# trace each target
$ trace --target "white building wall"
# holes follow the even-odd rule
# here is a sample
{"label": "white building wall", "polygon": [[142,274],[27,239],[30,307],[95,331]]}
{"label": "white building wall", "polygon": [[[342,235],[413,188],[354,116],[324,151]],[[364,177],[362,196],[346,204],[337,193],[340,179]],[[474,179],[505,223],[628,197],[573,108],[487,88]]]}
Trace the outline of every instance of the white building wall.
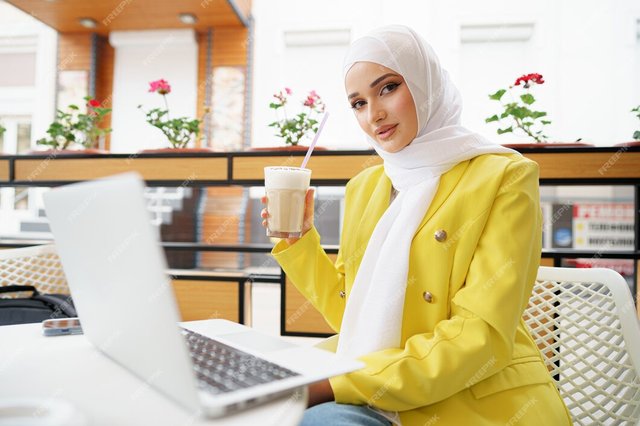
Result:
{"label": "white building wall", "polygon": [[[495,134],[495,125],[485,125],[484,119],[499,110],[498,102],[488,100],[488,94],[511,84],[522,74],[537,72],[544,75],[546,83],[536,89],[536,109],[547,111],[552,122],[547,133],[554,141],[572,141],[577,139],[605,146],[629,140],[640,123],[628,110],[640,103],[640,2],[633,0],[604,1],[600,0],[543,0],[534,4],[520,0],[450,1],[440,0],[350,1],[328,0],[321,2],[306,0],[255,0],[253,10],[256,26],[253,113],[253,144],[259,147],[280,143],[267,124],[275,118],[268,106],[272,94],[281,87],[289,86],[300,91],[315,89],[325,98],[332,114],[319,144],[344,148],[366,148],[344,97],[341,70],[342,58],[348,44],[299,48],[285,46],[285,34],[290,31],[313,30],[330,32],[337,29],[349,32],[352,40],[381,25],[398,23],[411,26],[431,43],[461,91],[465,105],[462,123],[497,142],[521,141],[522,137]],[[461,26],[470,24],[498,24],[495,40],[482,43],[461,43]],[[509,30],[500,30],[501,24],[530,23],[533,29],[526,40],[508,42]]]}
{"label": "white building wall", "polygon": [[[545,76],[546,84],[536,88],[537,107],[548,112],[553,123],[548,132],[553,140],[568,141],[579,138],[602,146],[629,140],[640,123],[628,110],[640,103],[640,3],[636,0],[542,0],[534,4],[520,0],[451,1],[439,0],[349,0],[326,0],[322,2],[307,0],[254,0],[255,34],[252,133],[252,143],[258,147],[280,143],[267,126],[275,117],[268,105],[274,92],[285,86],[292,87],[300,98],[306,90],[315,89],[323,96],[332,114],[320,142],[324,146],[347,148],[366,148],[343,93],[341,61],[349,40],[333,36],[346,33],[351,40],[380,25],[399,23],[412,26],[432,44],[462,93],[465,104],[463,119],[465,125],[499,142],[508,142],[520,138],[496,135],[494,127],[484,123],[484,118],[497,111],[498,104],[487,99],[488,94],[511,83],[520,74],[537,71]],[[184,30],[138,33],[116,49],[112,148],[114,152],[131,152],[143,148],[167,146],[164,136],[146,123],[138,104],[149,108],[162,105],[161,96],[147,93],[148,82],[159,77],[169,80],[174,90],[169,99],[172,114],[194,116],[196,108],[197,48],[193,34],[185,35]],[[54,116],[56,32],[0,0],[0,39],[31,34],[37,38],[37,74],[35,87],[0,88],[0,114],[32,114],[33,141],[41,137]],[[460,25],[530,23],[533,29],[529,40],[516,42],[461,43]],[[325,32],[325,45],[295,47],[285,45],[285,34],[299,34],[307,29]]]}
{"label": "white building wall", "polygon": [[57,39],[57,33],[49,27],[27,14],[0,0],[0,52],[35,52],[36,60],[35,80],[33,85],[16,87],[0,87],[0,117],[26,117],[30,118],[32,128],[31,132],[32,146],[35,146],[35,141],[44,136],[47,128],[54,117],[55,109],[55,90]]}

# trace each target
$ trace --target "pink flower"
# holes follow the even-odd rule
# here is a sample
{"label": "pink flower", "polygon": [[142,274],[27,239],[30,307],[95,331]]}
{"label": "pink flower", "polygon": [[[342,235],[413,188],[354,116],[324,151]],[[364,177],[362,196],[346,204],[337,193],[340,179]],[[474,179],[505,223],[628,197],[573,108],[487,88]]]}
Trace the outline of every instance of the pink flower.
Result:
{"label": "pink flower", "polygon": [[272,96],[277,99],[283,107],[287,102],[287,96],[292,94],[292,90],[290,88],[286,87],[285,89],[284,87],[284,94],[282,90],[277,93]]}
{"label": "pink flower", "polygon": [[149,85],[150,84],[149,92],[157,92],[162,95],[163,95],[167,94],[171,92],[171,87],[169,83],[165,80],[164,79],[160,79],[160,80],[150,82]]}
{"label": "pink flower", "polygon": [[308,96],[302,105],[312,108],[315,106],[315,98],[311,96]]}
{"label": "pink flower", "polygon": [[311,90],[303,103],[303,105],[313,109],[318,107],[319,111],[324,111],[324,105],[320,97],[315,90]]}

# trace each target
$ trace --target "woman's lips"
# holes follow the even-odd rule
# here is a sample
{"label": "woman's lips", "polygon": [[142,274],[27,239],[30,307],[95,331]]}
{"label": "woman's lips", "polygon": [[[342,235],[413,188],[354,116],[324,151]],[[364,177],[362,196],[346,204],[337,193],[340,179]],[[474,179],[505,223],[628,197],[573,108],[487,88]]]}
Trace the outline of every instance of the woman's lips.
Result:
{"label": "woman's lips", "polygon": [[377,137],[382,140],[385,140],[389,138],[394,134],[397,127],[397,124],[389,128],[384,131],[377,134]]}

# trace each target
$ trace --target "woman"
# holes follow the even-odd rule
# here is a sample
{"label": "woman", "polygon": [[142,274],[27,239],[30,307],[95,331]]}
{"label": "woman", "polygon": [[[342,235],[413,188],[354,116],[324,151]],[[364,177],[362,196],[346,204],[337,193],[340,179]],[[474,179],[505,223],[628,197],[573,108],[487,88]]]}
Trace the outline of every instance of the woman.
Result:
{"label": "woman", "polygon": [[347,98],[368,141],[383,159],[385,165],[368,168],[350,180],[346,187],[343,229],[337,262],[331,262],[321,247],[319,235],[313,225],[313,191],[308,191],[304,236],[279,242],[271,252],[296,286],[313,303],[339,335],[337,352],[364,361],[366,368],[313,385],[303,424],[418,425],[511,425],[571,425],[570,417],[521,318],[536,276],[541,252],[541,224],[537,164],[460,126],[461,103],[459,94],[428,44],[410,28],[393,26],[382,28],[354,42],[347,53],[344,70]]}

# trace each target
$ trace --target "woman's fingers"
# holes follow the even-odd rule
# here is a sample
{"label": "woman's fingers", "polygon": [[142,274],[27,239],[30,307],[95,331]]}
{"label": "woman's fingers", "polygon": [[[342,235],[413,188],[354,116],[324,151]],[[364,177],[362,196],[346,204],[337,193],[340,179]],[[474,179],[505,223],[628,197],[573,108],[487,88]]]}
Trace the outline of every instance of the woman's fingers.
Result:
{"label": "woman's fingers", "polygon": [[303,229],[303,233],[309,230],[313,226],[314,220],[314,193],[315,193],[313,188],[308,188],[305,199],[305,208]]}
{"label": "woman's fingers", "polygon": [[[261,218],[265,219],[269,217],[266,207],[262,209],[260,214]],[[262,196],[261,199],[261,203],[266,205],[267,203],[267,198],[266,196]],[[266,220],[262,220],[262,226],[265,228],[267,228],[267,222]]]}

